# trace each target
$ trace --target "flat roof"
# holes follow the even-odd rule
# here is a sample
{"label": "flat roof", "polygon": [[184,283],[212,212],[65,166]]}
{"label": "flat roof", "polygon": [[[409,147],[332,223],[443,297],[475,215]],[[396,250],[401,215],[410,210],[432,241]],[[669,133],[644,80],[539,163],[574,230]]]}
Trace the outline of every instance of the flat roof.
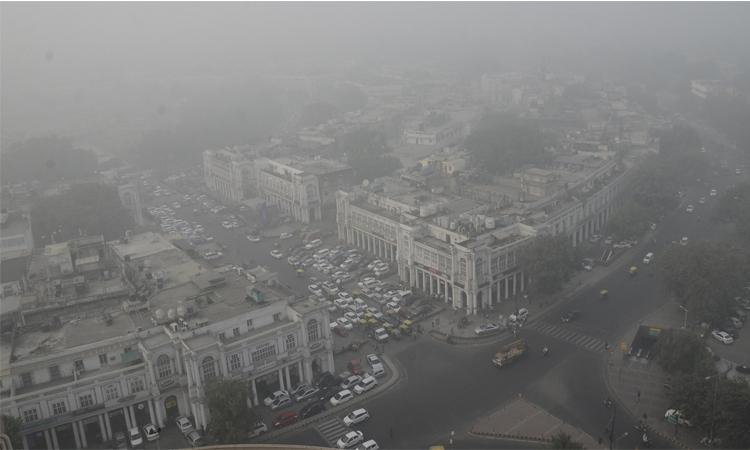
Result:
{"label": "flat roof", "polygon": [[131,236],[126,242],[110,243],[110,246],[120,258],[124,259],[127,255],[132,260],[136,260],[165,251],[177,248],[162,236],[153,232],[146,232]]}

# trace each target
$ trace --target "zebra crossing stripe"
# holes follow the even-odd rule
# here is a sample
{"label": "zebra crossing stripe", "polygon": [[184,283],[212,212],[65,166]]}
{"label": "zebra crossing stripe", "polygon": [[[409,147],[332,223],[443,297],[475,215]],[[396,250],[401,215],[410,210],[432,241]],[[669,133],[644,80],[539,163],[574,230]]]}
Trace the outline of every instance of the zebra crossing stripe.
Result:
{"label": "zebra crossing stripe", "polygon": [[338,417],[322,423],[316,427],[318,431],[321,435],[330,445],[334,445],[337,440],[347,432],[347,428],[346,428]]}
{"label": "zebra crossing stripe", "polygon": [[601,351],[604,349],[605,345],[601,339],[577,332],[567,328],[548,323],[541,323],[537,322],[530,327],[541,333],[549,335],[551,337],[562,340],[583,348],[595,351]]}

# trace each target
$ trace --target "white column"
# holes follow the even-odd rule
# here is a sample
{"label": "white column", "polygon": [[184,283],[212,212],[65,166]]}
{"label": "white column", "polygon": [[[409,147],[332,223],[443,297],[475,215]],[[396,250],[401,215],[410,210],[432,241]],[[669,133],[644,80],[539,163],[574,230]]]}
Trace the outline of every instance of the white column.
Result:
{"label": "white column", "polygon": [[80,422],[74,422],[79,426],[80,432],[80,436],[82,447],[83,448],[89,447],[88,446],[85,431],[84,425],[82,421],[78,421]]}
{"label": "white column", "polygon": [[111,425],[111,421],[108,413],[106,411],[103,415],[104,417],[104,421],[106,428],[107,434],[110,439],[113,437],[113,433]]}
{"label": "white column", "polygon": [[504,290],[504,297],[506,300],[509,296],[509,285],[508,278],[507,276],[503,278]]}
{"label": "white column", "polygon": [[28,449],[29,447],[28,441],[26,435],[27,434],[22,434],[22,444],[24,449]]}
{"label": "white column", "polygon": [[106,427],[104,419],[102,414],[101,414],[99,415],[98,416],[100,429],[102,434],[105,441],[110,439],[112,437],[111,436]]}
{"label": "white column", "polygon": [[251,381],[252,395],[253,405],[257,405],[256,406],[260,404],[258,399],[257,390],[256,386],[255,379],[252,379]]}
{"label": "white column", "polygon": [[137,427],[138,425],[135,415],[135,407],[136,406],[132,405],[127,407],[131,416],[131,421],[133,425],[133,427]]}
{"label": "white column", "polygon": [[513,276],[513,295],[516,295],[517,291],[517,273],[514,273]]}
{"label": "white column", "polygon": [[150,422],[158,422],[158,421],[155,414],[153,403],[154,399],[149,399],[147,402],[148,405]]}
{"label": "white column", "polygon": [[157,425],[160,427],[164,427],[165,425],[164,418],[162,414],[163,402],[159,399],[154,399],[154,407],[156,414]]}
{"label": "white column", "polygon": [[298,376],[301,383],[310,383],[313,381],[311,380],[307,380],[303,375],[302,365],[302,361],[298,361],[297,364]]}
{"label": "white column", "polygon": [[51,438],[52,442],[54,446],[53,448],[60,448],[60,447],[57,436],[56,431],[54,427],[53,427],[49,429],[49,431]]}
{"label": "white column", "polygon": [[129,408],[125,407],[123,409],[124,417],[126,422],[126,426],[128,429],[132,427],[133,427],[128,409]]}
{"label": "white column", "polygon": [[76,448],[82,448],[79,433],[78,426],[78,422],[74,422],[71,424],[73,429]]}
{"label": "white column", "polygon": [[59,448],[59,446],[53,445],[50,438],[50,430],[48,429],[46,430],[44,430],[45,441],[47,446],[47,448],[53,449],[55,448]]}
{"label": "white column", "polygon": [[279,383],[280,387],[279,388],[280,390],[284,390],[285,389],[284,384],[283,374],[281,369],[279,369],[278,372]]}
{"label": "white column", "polygon": [[288,366],[287,365],[284,369],[287,387],[287,388],[291,390],[292,388],[292,386],[290,378],[290,367]]}

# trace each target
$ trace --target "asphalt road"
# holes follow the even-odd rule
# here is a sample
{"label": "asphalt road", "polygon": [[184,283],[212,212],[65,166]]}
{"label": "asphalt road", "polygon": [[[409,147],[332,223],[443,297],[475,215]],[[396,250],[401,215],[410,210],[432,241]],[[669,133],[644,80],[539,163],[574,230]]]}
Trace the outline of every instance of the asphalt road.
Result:
{"label": "asphalt road", "polygon": [[[603,437],[610,413],[601,404],[607,393],[603,379],[603,365],[606,355],[589,351],[525,328],[521,334],[529,343],[532,350],[526,358],[502,370],[496,369],[490,361],[499,344],[495,343],[477,346],[450,346],[428,339],[422,339],[393,355],[405,370],[406,378],[395,389],[365,404],[372,418],[360,427],[367,438],[375,439],[383,448],[425,448],[431,444],[446,444],[450,430],[455,430],[458,437],[454,446],[460,448],[531,448],[539,446],[510,441],[474,439],[465,435],[477,419],[494,411],[519,393],[567,422],[584,430],[596,438]],[[641,318],[670,300],[663,290],[657,275],[659,256],[672,241],[688,235],[690,242],[727,236],[732,227],[719,227],[708,220],[709,210],[716,199],[707,193],[712,186],[722,191],[746,176],[720,174],[711,178],[708,186],[698,183],[688,188],[684,204],[692,203],[697,211],[689,215],[682,208],[664,218],[655,231],[656,243],[648,249],[656,254],[653,264],[645,267],[641,261],[643,255],[630,252],[622,256],[630,259],[641,268],[637,277],[631,277],[624,271],[612,273],[598,283],[580,291],[571,301],[550,311],[541,320],[557,324],[562,310],[577,309],[584,312],[578,321],[565,325],[612,344]],[[182,208],[177,215],[203,223],[207,231],[228,247],[222,263],[240,263],[252,259],[279,272],[282,282],[306,292],[307,279],[297,278],[284,259],[276,260],[269,255],[274,239],[250,244],[240,230],[224,230],[219,224],[222,218],[205,213],[192,218],[192,208]],[[631,434],[618,442],[619,448],[634,448],[639,444],[637,435],[632,428],[636,421],[623,413],[618,414],[616,437],[628,430]],[[279,443],[326,444],[314,430],[308,429],[279,439]],[[610,290],[610,299],[601,301],[598,293],[603,288]],[[550,355],[544,358],[539,351],[545,344],[551,347]],[[296,238],[281,242],[284,249],[298,242]],[[667,442],[658,442],[653,436],[655,447],[668,447]],[[704,195],[708,203],[699,206],[697,199]],[[723,157],[734,167],[740,160]]]}

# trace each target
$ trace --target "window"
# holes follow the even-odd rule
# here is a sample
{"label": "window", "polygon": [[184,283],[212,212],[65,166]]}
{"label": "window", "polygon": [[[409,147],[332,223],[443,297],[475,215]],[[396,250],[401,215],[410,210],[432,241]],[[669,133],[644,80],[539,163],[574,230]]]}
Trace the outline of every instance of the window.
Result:
{"label": "window", "polygon": [[281,321],[281,313],[275,313],[273,316],[274,323],[275,322]]}
{"label": "window", "polygon": [[233,336],[236,337],[240,335],[240,331],[239,327],[235,327],[234,329],[233,327]]}
{"label": "window", "polygon": [[226,340],[226,334],[224,332],[220,332],[219,334],[219,338],[221,342],[222,341]]}
{"label": "window", "polygon": [[108,355],[106,354],[101,354],[100,353],[99,358],[100,365],[105,366],[103,365],[108,365]]}
{"label": "window", "polygon": [[143,378],[133,378],[129,380],[130,389],[130,393],[133,394],[144,391],[145,390],[145,386]]}
{"label": "window", "polygon": [[56,365],[54,366],[49,367],[49,372],[51,380],[56,380],[60,378],[61,378],[61,374],[59,366]]}
{"label": "window", "polygon": [[74,362],[74,366],[75,370],[80,372],[84,371],[84,364],[83,360],[77,360]]}
{"label": "window", "polygon": [[79,397],[79,404],[81,408],[85,408],[93,405],[94,404],[94,400],[92,395],[90,394],[84,394],[80,396]]}
{"label": "window", "polygon": [[286,350],[288,351],[294,349],[296,346],[296,336],[293,334],[289,334],[286,338]]}
{"label": "window", "polygon": [[104,389],[104,397],[106,401],[111,400],[119,398],[119,390],[117,385],[115,384],[109,384],[111,385],[106,385]]}
{"label": "window", "polygon": [[31,372],[21,373],[21,381],[23,386],[30,386],[33,384],[33,380]]}
{"label": "window", "polygon": [[162,353],[157,359],[157,374],[159,379],[171,376],[172,374],[172,364],[170,359],[168,355]]}
{"label": "window", "polygon": [[208,380],[208,379],[216,377],[216,371],[214,358],[210,356],[206,356],[203,360],[201,364],[203,376],[204,380]]}
{"label": "window", "polygon": [[271,357],[276,354],[275,347],[272,343],[268,343],[258,346],[257,348],[252,354],[252,361],[257,362],[265,360]]}
{"label": "window", "polygon": [[38,414],[36,408],[29,408],[31,409],[24,410],[23,413],[23,419],[25,423],[33,422],[34,421],[38,420]]}
{"label": "window", "polygon": [[51,408],[53,413],[53,415],[59,415],[63,414],[67,412],[67,408],[66,404],[64,400],[61,400],[54,402],[51,404]]}
{"label": "window", "polygon": [[314,342],[320,339],[320,332],[318,322],[314,319],[310,319],[307,324],[307,333],[309,342]]}
{"label": "window", "polygon": [[229,355],[228,362],[229,367],[232,371],[240,369],[242,365],[241,362],[241,358],[239,353],[237,353]]}
{"label": "window", "polygon": [[251,319],[247,319],[246,323],[249,330],[253,328],[253,320]]}

